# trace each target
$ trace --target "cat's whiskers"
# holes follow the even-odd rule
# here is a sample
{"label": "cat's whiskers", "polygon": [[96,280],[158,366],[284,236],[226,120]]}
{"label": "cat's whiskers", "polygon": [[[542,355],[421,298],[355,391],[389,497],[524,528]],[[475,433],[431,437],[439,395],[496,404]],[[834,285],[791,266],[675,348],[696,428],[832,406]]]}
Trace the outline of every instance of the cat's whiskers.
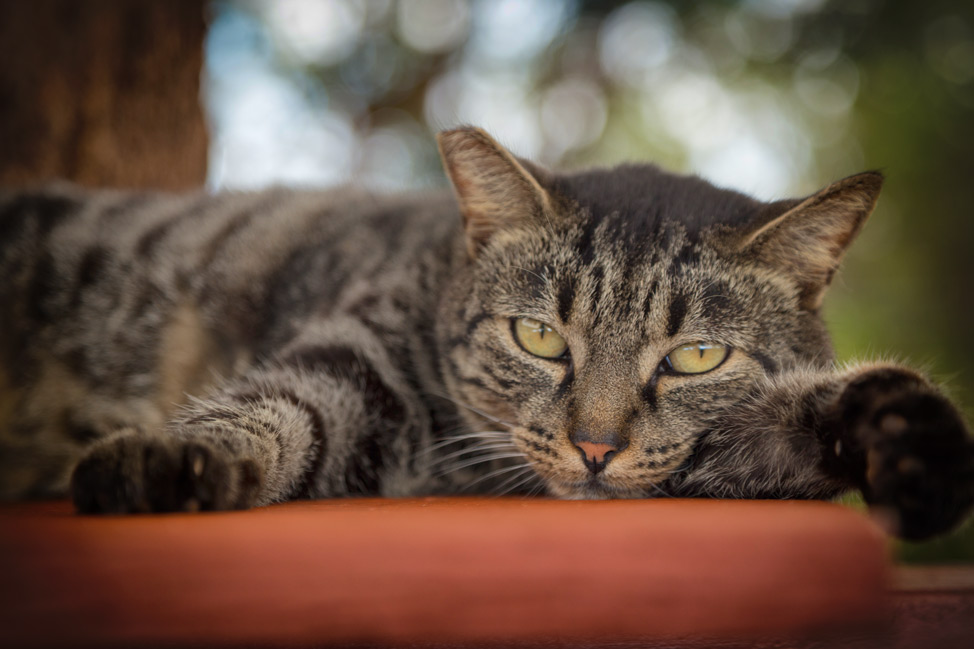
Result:
{"label": "cat's whiskers", "polygon": [[515,472],[498,485],[491,489],[491,495],[494,497],[501,497],[509,494],[514,491],[517,487],[525,478],[525,471],[527,467],[522,467],[521,471]]}
{"label": "cat's whiskers", "polygon": [[442,464],[452,459],[480,452],[484,452],[504,450],[517,450],[510,442],[504,442],[493,442],[480,444],[468,447],[452,452],[445,456],[437,457],[434,461],[433,465]]}
{"label": "cat's whiskers", "polygon": [[545,494],[546,490],[546,484],[544,480],[539,477],[537,484],[526,494],[530,497],[536,497]]}
{"label": "cat's whiskers", "polygon": [[[512,466],[507,466],[496,469],[464,485],[462,489],[466,491],[478,484],[482,482],[513,471],[523,471],[526,469],[531,470],[531,465],[527,462],[526,462]],[[525,456],[521,455],[519,456],[523,458]]]}
{"label": "cat's whiskers", "polygon": [[448,446],[470,440],[491,441],[510,440],[510,433],[506,431],[482,431],[474,433],[468,433],[460,435],[452,435],[433,444],[418,453],[419,456],[423,456],[441,449]]}
{"label": "cat's whiskers", "polygon": [[531,468],[529,464],[525,468],[530,470],[526,476],[520,473],[516,473],[498,486],[496,492],[498,496],[507,495],[514,492],[518,489],[534,480],[539,482],[540,478]]}
{"label": "cat's whiskers", "polygon": [[443,477],[462,469],[498,460],[515,459],[522,459],[523,455],[518,452],[496,452],[461,462],[454,463],[434,475],[437,477]]}
{"label": "cat's whiskers", "polygon": [[663,496],[668,498],[672,498],[673,496],[662,489],[658,484],[652,484],[649,486]]}
{"label": "cat's whiskers", "polygon": [[516,424],[506,421],[451,396],[440,392],[427,392],[430,396],[434,396],[448,401],[456,405],[466,409],[488,420],[509,428],[515,428]]}

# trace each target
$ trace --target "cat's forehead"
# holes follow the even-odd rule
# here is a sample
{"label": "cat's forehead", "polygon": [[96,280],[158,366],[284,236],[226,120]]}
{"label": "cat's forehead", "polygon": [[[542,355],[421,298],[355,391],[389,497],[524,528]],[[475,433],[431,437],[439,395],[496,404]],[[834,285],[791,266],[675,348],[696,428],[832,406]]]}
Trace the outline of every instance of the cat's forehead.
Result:
{"label": "cat's forehead", "polygon": [[619,230],[637,234],[663,230],[666,222],[678,222],[692,238],[708,227],[719,224],[734,227],[745,226],[765,204],[741,193],[717,187],[698,177],[668,173],[653,164],[626,164],[618,167],[558,175],[551,179],[550,188],[555,195],[580,208],[586,218],[598,221],[611,217],[627,225]]}
{"label": "cat's forehead", "polygon": [[546,220],[536,228],[522,229],[500,238],[487,257],[477,283],[506,314],[526,313],[545,322],[574,324],[598,338],[611,331],[614,342],[642,342],[652,331],[668,339],[692,324],[736,313],[761,311],[764,280],[743,267],[727,247],[722,231],[712,238],[707,231],[714,226],[745,227],[768,205],[734,191],[719,188],[699,178],[668,173],[652,165],[627,165],[611,169],[598,169],[546,179],[545,188],[572,212],[571,218]]}
{"label": "cat's forehead", "polygon": [[599,335],[611,331],[619,342],[624,342],[619,335],[628,331],[634,341],[644,340],[648,328],[662,331],[670,338],[687,322],[694,322],[703,308],[714,315],[722,315],[746,293],[760,294],[756,287],[756,278],[719,249],[691,237],[680,223],[662,220],[651,231],[639,233],[630,228],[618,212],[599,219],[590,219],[554,236],[539,233],[503,251],[497,258],[497,270],[483,274],[483,287],[514,313],[527,308],[532,317],[554,323],[573,323]]}

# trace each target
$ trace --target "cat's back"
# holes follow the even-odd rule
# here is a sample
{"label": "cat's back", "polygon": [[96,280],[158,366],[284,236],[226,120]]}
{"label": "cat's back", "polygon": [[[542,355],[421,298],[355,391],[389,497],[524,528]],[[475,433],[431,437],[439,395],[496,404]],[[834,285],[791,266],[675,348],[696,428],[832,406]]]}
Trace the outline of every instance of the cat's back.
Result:
{"label": "cat's back", "polygon": [[[54,279],[72,277],[78,292],[102,276],[145,272],[161,281],[164,277],[190,285],[202,285],[210,278],[231,273],[243,280],[269,276],[298,256],[353,260],[359,268],[447,237],[455,224],[453,201],[444,193],[378,196],[356,190],[300,190],[277,188],[254,192],[166,194],[161,192],[89,190],[63,183],[20,191],[0,190],[0,266],[3,288],[8,290],[20,280],[51,290]],[[50,277],[38,277],[31,269]]]}
{"label": "cat's back", "polygon": [[437,226],[449,218],[450,199],[443,193],[379,196],[354,189],[310,190],[274,188],[261,191],[208,193],[201,191],[180,194],[144,191],[88,190],[64,182],[22,190],[0,189],[0,263],[32,253],[48,253],[61,261],[93,252],[88,246],[97,247],[98,252],[144,263],[178,261],[177,265],[201,270],[226,252],[251,252],[256,258],[269,256],[284,248],[334,242],[347,235],[370,239],[370,248],[396,245],[398,236],[413,228],[434,236],[445,228]]}
{"label": "cat's back", "polygon": [[[84,354],[76,363],[89,369],[105,362],[91,356],[101,348],[137,349],[178,314],[188,310],[224,335],[261,353],[264,345],[287,334],[282,329],[301,317],[335,308],[363,284],[391,290],[390,284],[447,246],[458,223],[455,204],[447,192],[382,197],[356,190],[299,190],[278,188],[254,192],[168,194],[159,192],[87,190],[66,183],[19,191],[0,190],[0,297],[5,313],[0,326],[1,365],[8,369],[28,366],[29,350],[53,346],[61,359]],[[133,374],[124,354],[102,354],[117,361],[105,370]]]}

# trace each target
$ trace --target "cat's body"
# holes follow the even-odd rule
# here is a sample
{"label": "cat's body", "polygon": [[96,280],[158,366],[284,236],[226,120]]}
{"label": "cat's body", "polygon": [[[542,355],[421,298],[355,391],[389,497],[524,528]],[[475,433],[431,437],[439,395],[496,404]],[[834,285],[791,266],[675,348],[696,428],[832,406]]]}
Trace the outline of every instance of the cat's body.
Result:
{"label": "cat's body", "polygon": [[562,497],[728,496],[733,497],[829,497],[849,488],[861,488],[870,502],[893,509],[905,536],[934,534],[958,522],[974,499],[974,447],[956,410],[926,379],[903,367],[862,366],[837,372],[817,306],[843,251],[862,225],[879,192],[880,177],[869,173],[836,184],[809,199],[768,204],[645,165],[561,176],[526,168],[478,130],[463,129],[442,135],[441,147],[461,208],[448,193],[382,199],[349,193],[270,192],[212,197],[80,192],[63,188],[0,197],[0,488],[6,498],[65,492],[70,479],[74,500],[82,511],[144,511],[243,507],[292,498],[456,492],[547,492]]}
{"label": "cat's body", "polygon": [[[89,443],[127,426],[160,431],[190,396],[200,396],[223,380],[241,376],[288,353],[303,332],[320,327],[327,330],[317,344],[364,354],[371,345],[396,377],[384,376],[394,408],[409,412],[409,432],[400,448],[388,434],[374,441],[393,467],[429,445],[433,414],[440,404],[418,407],[421,376],[424,389],[436,389],[436,343],[416,326],[420,321],[432,326],[440,286],[446,283],[459,224],[454,199],[445,193],[389,202],[348,192],[301,192],[278,190],[250,194],[169,196],[140,193],[90,193],[66,186],[10,197],[1,207],[5,239],[21,243],[2,256],[2,301],[7,306],[0,333],[4,348],[3,484],[7,498],[65,492],[70,468],[60,456],[77,459]],[[399,476],[358,478],[352,473],[329,486],[326,494],[367,493],[402,495],[422,488]],[[335,396],[348,410],[379,408],[353,391]],[[338,446],[337,422],[328,422],[331,446]],[[448,417],[446,426],[454,428],[460,423]],[[427,460],[413,456],[410,465]],[[48,456],[55,464],[36,460]]]}

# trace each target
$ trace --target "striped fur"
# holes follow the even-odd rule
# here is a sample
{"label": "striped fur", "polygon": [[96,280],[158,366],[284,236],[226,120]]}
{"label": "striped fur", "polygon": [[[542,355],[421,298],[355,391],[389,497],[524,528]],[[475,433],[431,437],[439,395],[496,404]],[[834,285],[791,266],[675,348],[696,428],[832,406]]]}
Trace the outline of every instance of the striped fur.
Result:
{"label": "striped fur", "polygon": [[[767,204],[647,165],[557,175],[511,156],[479,129],[461,129],[440,135],[441,152],[456,194],[390,196],[281,190],[212,196],[83,191],[68,185],[0,195],[0,495],[8,499],[62,494],[70,489],[80,511],[119,512],[241,508],[295,498],[471,492],[538,493],[570,498],[685,496],[823,498],[858,487],[872,503],[896,513],[900,534],[919,538],[956,525],[974,501],[974,448],[957,411],[928,380],[906,368],[870,364],[837,371],[817,307],[843,253],[870,212],[881,187],[879,174],[856,175],[804,200]],[[570,356],[556,360],[531,356],[515,341],[510,322],[522,316],[548,323],[569,342]],[[708,373],[678,376],[664,362],[675,346],[702,341],[731,347],[727,361]],[[572,441],[576,433],[625,445],[595,474]]]}

